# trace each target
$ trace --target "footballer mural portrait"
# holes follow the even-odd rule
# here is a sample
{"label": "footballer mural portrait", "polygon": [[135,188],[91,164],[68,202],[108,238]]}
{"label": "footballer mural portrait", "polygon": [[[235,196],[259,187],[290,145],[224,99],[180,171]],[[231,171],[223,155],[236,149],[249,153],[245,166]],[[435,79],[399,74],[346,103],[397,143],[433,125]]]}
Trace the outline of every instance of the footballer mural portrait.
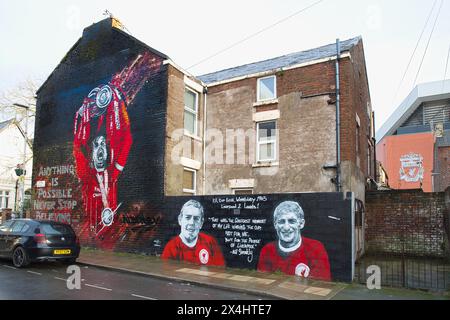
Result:
{"label": "footballer mural portrait", "polygon": [[301,231],[305,225],[304,212],[300,205],[294,201],[284,201],[275,208],[273,215],[274,226],[278,240],[267,244],[262,249],[260,255],[257,269],[260,271],[271,272],[281,271],[286,274],[300,276],[298,277],[309,278],[320,280],[331,281],[330,265],[327,252],[323,244],[319,241],[302,236]]}
{"label": "footballer mural portrait", "polygon": [[162,254],[162,259],[170,259],[204,265],[225,266],[225,260],[220,247],[216,239],[212,236],[200,231],[203,225],[205,219],[203,206],[197,200],[188,200],[182,207],[178,216],[178,222],[181,229],[179,234],[171,239],[166,245]]}
{"label": "footballer mural portrait", "polygon": [[84,218],[82,218],[80,236],[90,237],[100,241],[98,245],[104,248],[110,248],[114,245],[121,233],[117,230],[118,226],[117,214],[122,204],[118,200],[118,180],[127,163],[128,156],[133,142],[128,108],[143,85],[151,75],[152,57],[149,53],[139,54],[123,70],[112,76],[111,80],[94,88],[89,92],[76,112],[74,122],[73,154],[75,161],[77,176],[81,185]]}

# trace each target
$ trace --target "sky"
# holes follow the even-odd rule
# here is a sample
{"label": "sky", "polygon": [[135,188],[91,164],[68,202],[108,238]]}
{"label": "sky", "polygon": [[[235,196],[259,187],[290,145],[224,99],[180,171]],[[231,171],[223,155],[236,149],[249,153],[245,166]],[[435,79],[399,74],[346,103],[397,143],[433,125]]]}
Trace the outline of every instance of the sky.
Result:
{"label": "sky", "polygon": [[[414,87],[415,79],[425,51],[427,51],[416,82],[443,81],[450,44],[450,0],[321,0],[223,0],[166,0],[162,1],[116,0],[57,0],[0,0],[0,87],[0,92],[11,89],[27,79],[43,82],[82,34],[84,28],[104,18],[103,11],[108,10],[124,24],[132,35],[155,49],[168,55],[174,62],[194,75],[203,74],[313,48],[361,35],[363,39],[371,99],[376,118],[376,130],[382,125]],[[222,50],[311,5],[308,9],[194,67],[190,67]],[[407,65],[423,30],[423,34],[406,74]],[[433,26],[442,1],[441,11],[433,31]],[[424,27],[433,7],[428,26]],[[450,65],[446,77],[450,79]]]}

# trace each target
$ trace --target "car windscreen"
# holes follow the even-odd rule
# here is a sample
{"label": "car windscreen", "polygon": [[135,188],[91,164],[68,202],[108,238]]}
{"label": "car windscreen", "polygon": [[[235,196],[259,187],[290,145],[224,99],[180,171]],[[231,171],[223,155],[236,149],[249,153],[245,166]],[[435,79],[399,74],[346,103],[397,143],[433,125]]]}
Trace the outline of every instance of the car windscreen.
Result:
{"label": "car windscreen", "polygon": [[65,235],[69,234],[73,235],[74,233],[71,227],[67,225],[62,224],[58,224],[42,223],[40,227],[42,232],[47,235],[56,235],[65,234]]}

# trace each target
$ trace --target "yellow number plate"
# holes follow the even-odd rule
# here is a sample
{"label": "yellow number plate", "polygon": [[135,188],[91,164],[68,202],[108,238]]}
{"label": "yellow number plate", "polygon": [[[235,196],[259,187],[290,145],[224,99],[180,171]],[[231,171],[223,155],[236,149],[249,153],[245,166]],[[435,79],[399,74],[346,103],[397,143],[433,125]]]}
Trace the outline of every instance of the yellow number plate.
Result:
{"label": "yellow number plate", "polygon": [[54,253],[56,255],[66,255],[71,253],[71,250],[69,249],[65,249],[67,250],[54,250],[53,254]]}

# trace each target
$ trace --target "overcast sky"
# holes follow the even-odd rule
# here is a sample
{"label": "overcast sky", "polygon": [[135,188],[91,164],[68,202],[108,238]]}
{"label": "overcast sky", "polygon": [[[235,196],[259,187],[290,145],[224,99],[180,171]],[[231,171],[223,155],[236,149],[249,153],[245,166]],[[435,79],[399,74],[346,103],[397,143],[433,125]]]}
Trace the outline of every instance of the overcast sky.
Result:
{"label": "overcast sky", "polygon": [[[11,88],[28,77],[44,81],[80,36],[85,27],[104,18],[103,13],[107,8],[127,27],[131,34],[152,47],[166,54],[179,65],[186,69],[207,57],[317,2],[319,0],[189,0],[140,1],[134,0],[85,0],[81,1],[47,0],[0,0],[0,91]],[[376,114],[376,128],[378,129],[413,88],[414,81],[436,18],[441,1],[443,4],[417,82],[443,81],[450,42],[450,0],[327,0],[323,1],[303,12],[211,59],[189,70],[193,75],[198,75],[316,47],[335,42],[336,38],[343,40],[361,35],[363,38],[372,104]],[[435,1],[435,6],[402,86],[397,90],[416,44]],[[446,78],[450,78],[450,69]]]}

